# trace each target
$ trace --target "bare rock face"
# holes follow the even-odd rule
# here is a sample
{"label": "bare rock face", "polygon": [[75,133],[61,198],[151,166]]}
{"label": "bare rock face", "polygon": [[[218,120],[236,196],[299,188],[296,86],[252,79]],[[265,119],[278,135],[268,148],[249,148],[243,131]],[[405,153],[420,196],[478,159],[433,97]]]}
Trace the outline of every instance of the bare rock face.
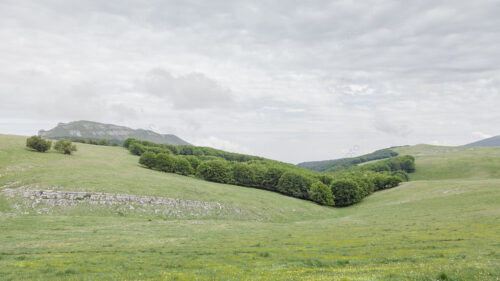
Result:
{"label": "bare rock face", "polygon": [[172,218],[187,218],[191,217],[196,218],[218,216],[244,216],[247,212],[234,206],[229,206],[216,202],[207,202],[192,200],[185,200],[173,198],[124,194],[92,192],[72,192],[57,190],[61,188],[55,187],[52,189],[43,190],[37,189],[39,186],[23,186],[15,188],[9,188],[9,186],[4,186],[0,192],[4,193],[6,197],[16,202],[12,207],[23,214],[38,213],[38,214],[49,213],[56,211],[63,212],[77,207],[90,208],[103,208],[122,213],[135,213],[152,214]]}
{"label": "bare rock face", "polygon": [[60,123],[52,129],[48,130],[40,130],[37,134],[45,138],[60,139],[83,138],[96,140],[105,139],[114,142],[121,143],[128,138],[132,138],[165,144],[180,145],[188,145],[190,144],[174,135],[166,134],[160,134],[149,130],[137,129],[133,129],[127,127],[82,120],[66,123]]}

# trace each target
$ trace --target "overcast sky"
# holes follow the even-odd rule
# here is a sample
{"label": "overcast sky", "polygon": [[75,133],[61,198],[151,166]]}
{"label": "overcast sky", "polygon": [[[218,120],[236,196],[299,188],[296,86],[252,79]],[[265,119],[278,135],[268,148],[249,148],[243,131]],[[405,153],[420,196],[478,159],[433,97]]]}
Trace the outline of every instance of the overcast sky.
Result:
{"label": "overcast sky", "polygon": [[50,129],[60,122],[87,120],[116,124],[174,134],[194,144],[259,155],[292,163],[352,156],[395,145],[423,143],[450,145],[460,145],[500,133],[500,1],[470,1],[289,1],[128,1],[124,0],[68,1],[38,1],[0,0],[0,133],[34,135],[40,129]]}

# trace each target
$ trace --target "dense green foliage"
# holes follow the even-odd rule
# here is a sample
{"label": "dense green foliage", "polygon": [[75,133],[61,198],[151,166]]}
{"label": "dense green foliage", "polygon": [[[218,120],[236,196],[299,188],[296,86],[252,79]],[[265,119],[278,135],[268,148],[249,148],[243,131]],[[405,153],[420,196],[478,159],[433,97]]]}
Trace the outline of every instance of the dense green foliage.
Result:
{"label": "dense green foliage", "polygon": [[26,141],[26,146],[39,152],[45,152],[51,148],[52,142],[44,139],[39,136],[31,136],[33,137],[29,137]]}
{"label": "dense green foliage", "polygon": [[59,140],[55,143],[54,148],[55,150],[60,152],[64,154],[68,154],[69,155],[73,153],[71,152],[77,151],[76,145],[72,144],[72,142],[68,140],[60,139],[62,140]]}
{"label": "dense green foliage", "polygon": [[[375,191],[395,187],[402,181],[406,181],[408,177],[405,171],[414,169],[414,158],[410,156],[404,156],[391,158],[380,164],[375,163],[361,167],[352,167],[346,170],[332,174],[326,174],[308,170],[289,164],[253,156],[227,152],[211,148],[191,146],[177,146],[126,139],[123,145],[133,154],[140,156],[139,163],[148,168],[165,172],[196,176],[205,180],[220,183],[225,183],[270,190],[294,197],[313,201],[319,204],[333,206],[346,206],[354,204]],[[335,192],[342,193],[338,189],[334,191],[332,184],[337,180],[346,180],[353,181],[359,189],[359,196],[353,199],[347,196],[336,196]]]}
{"label": "dense green foliage", "polygon": [[378,150],[372,153],[356,157],[343,158],[334,160],[315,161],[299,163],[298,166],[311,170],[317,171],[321,172],[334,169],[343,169],[363,163],[375,160],[388,158],[393,157],[398,155],[398,153],[390,149],[381,149],[383,150]]}
{"label": "dense green foliage", "polygon": [[313,184],[312,184],[309,192],[309,196],[311,200],[318,203],[322,205],[333,206],[335,205],[334,197],[331,188],[325,184],[321,182],[317,182]]}
{"label": "dense green foliage", "polygon": [[359,166],[364,170],[370,170],[378,172],[389,171],[404,171],[408,173],[413,173],[415,170],[415,157],[408,155],[403,156],[399,156],[384,160],[366,164],[367,165]]}
{"label": "dense green foliage", "polygon": [[[123,150],[110,147],[78,144],[78,153],[71,157],[56,153],[34,153],[25,148],[26,137],[0,135],[0,186],[11,185],[0,190],[0,280],[315,280],[381,280],[388,281],[411,280],[449,280],[474,281],[497,280],[499,275],[500,223],[500,148],[483,148],[409,147],[398,152],[402,155],[409,153],[416,154],[417,172],[410,174],[413,180],[395,189],[375,193],[353,207],[327,208],[268,191],[210,182],[170,173],[161,173],[138,167],[138,158]],[[223,209],[215,208],[218,214],[191,215],[193,210],[162,206],[168,212],[148,213],[143,211],[141,203],[134,209],[111,205],[91,205],[82,200],[75,206],[52,206],[44,203],[53,199],[42,199],[42,203],[32,208],[23,194],[26,186],[42,190],[54,189],[74,192],[105,193],[168,198],[220,203]],[[19,193],[12,199],[8,194],[16,189]],[[154,205],[154,209],[161,209],[162,205]],[[201,206],[193,211],[205,209]]]}
{"label": "dense green foliage", "polygon": [[337,180],[333,182],[331,186],[333,195],[335,196],[337,206],[346,206],[351,205],[357,203],[362,200],[363,196],[361,187],[354,180],[348,179],[340,179],[342,180]]}
{"label": "dense green foliage", "polygon": [[206,180],[221,183],[232,183],[233,179],[230,166],[226,161],[220,160],[208,160],[210,161],[205,161],[200,164],[197,169],[197,175]]}
{"label": "dense green foliage", "polygon": [[111,144],[114,146],[115,146],[119,145],[115,142],[111,143],[108,139],[84,139],[80,138],[78,139],[71,139],[72,142],[82,143],[95,145],[99,145],[108,146]]}

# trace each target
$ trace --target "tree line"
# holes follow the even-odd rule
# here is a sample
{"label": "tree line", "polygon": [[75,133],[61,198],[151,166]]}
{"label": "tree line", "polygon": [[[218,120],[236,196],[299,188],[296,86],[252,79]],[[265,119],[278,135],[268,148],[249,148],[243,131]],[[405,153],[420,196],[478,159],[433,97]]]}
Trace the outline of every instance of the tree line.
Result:
{"label": "tree line", "polygon": [[355,157],[344,158],[332,160],[316,161],[299,163],[298,166],[311,170],[322,172],[325,171],[334,171],[343,170],[349,167],[358,165],[359,164],[375,160],[384,159],[394,157],[398,155],[398,153],[389,149],[382,149],[371,153]]}
{"label": "tree line", "polygon": [[[233,153],[206,147],[160,144],[132,139],[127,139],[123,144],[132,154],[140,156],[139,163],[147,168],[165,172],[197,177],[209,181],[262,189],[281,193],[289,196],[312,201],[322,205],[335,206],[348,206],[359,202],[365,197],[376,191],[394,187],[409,179],[407,172],[414,172],[414,158],[404,156],[395,160],[390,159],[363,166],[357,169],[344,170],[333,173],[322,173],[305,169],[294,165],[255,156]],[[383,162],[388,165],[389,169],[385,169]],[[390,160],[390,164],[384,162]],[[411,165],[413,169],[407,169]],[[406,163],[410,161],[413,165]]]}
{"label": "tree line", "polygon": [[[52,145],[52,141],[46,140],[39,136],[32,136],[27,139],[26,144],[27,147],[36,151],[41,152],[45,152],[51,149]],[[54,147],[55,150],[64,154],[72,154],[72,152],[77,151],[76,145],[72,144],[72,141],[62,139],[55,142]]]}

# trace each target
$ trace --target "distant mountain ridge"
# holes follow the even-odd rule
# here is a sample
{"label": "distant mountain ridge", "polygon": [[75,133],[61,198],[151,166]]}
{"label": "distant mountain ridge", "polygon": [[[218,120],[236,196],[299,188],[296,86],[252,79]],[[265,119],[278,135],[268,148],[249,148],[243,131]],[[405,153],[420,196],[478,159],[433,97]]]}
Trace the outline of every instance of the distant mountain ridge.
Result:
{"label": "distant mountain ridge", "polygon": [[344,158],[329,160],[317,161],[303,162],[296,165],[310,170],[322,172],[331,170],[336,168],[353,166],[359,164],[375,160],[384,159],[394,157],[398,155],[398,153],[393,151],[390,149],[382,149],[374,152],[356,157]]}
{"label": "distant mountain ridge", "polygon": [[500,146],[500,136],[496,136],[488,138],[482,140],[464,145],[465,146],[490,146],[488,147],[495,146]]}
{"label": "distant mountain ridge", "polygon": [[180,145],[190,145],[189,143],[174,135],[170,134],[162,134],[156,133],[150,130],[128,128],[128,127],[110,124],[106,124],[90,121],[81,120],[67,123],[60,123],[54,128],[46,131],[41,129],[37,134],[45,138],[58,139],[90,139],[97,140],[104,139],[121,144],[126,138],[134,138],[138,140],[142,140],[165,144]]}

